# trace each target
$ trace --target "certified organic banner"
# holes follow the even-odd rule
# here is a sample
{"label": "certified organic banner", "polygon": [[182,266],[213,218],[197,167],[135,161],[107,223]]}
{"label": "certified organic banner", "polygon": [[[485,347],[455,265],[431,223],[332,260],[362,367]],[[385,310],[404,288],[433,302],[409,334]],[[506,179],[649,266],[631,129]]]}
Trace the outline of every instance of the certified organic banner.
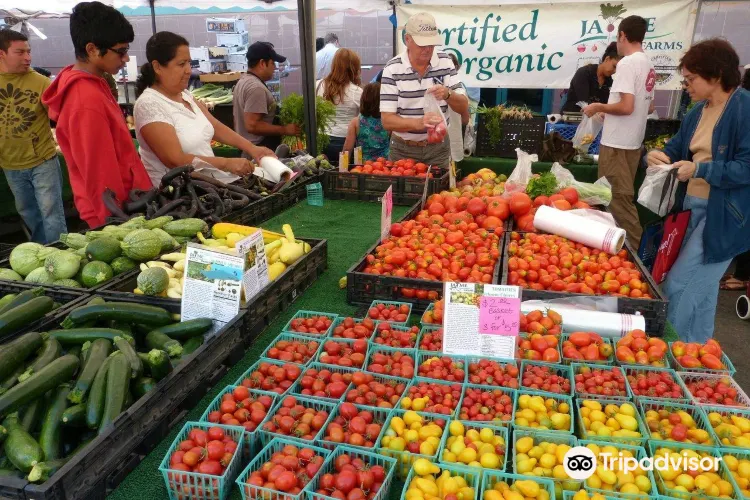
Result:
{"label": "certified organic banner", "polygon": [[512,88],[567,88],[575,72],[579,67],[600,61],[606,46],[617,38],[617,27],[620,21],[629,15],[639,15],[649,21],[644,47],[656,70],[658,89],[675,90],[680,88],[681,79],[677,69],[680,58],[689,47],[692,38],[697,4],[692,0],[674,0],[661,2],[650,0],[637,0],[620,3],[576,3],[495,5],[491,6],[399,5],[397,9],[400,50],[404,50],[403,27],[410,16],[424,10],[435,16],[445,51],[455,53],[462,65],[460,73],[466,86]]}

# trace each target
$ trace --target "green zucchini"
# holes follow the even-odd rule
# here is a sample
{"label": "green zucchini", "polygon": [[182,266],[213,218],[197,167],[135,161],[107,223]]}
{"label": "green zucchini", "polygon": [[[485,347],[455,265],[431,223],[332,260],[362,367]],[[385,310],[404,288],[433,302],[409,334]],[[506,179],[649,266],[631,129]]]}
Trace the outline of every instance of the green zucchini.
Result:
{"label": "green zucchini", "polygon": [[5,312],[0,315],[0,339],[16,332],[33,322],[44,317],[48,313],[53,310],[54,301],[50,297],[40,296],[32,299],[27,302]]}
{"label": "green zucchini", "polygon": [[9,414],[25,404],[43,396],[48,391],[65,382],[69,381],[79,366],[79,360],[77,356],[65,355],[56,359],[26,380],[19,383],[0,396],[0,416]]}
{"label": "green zucchini", "polygon": [[70,329],[92,320],[101,321],[115,320],[120,321],[144,323],[154,326],[163,326],[172,323],[172,319],[170,313],[162,308],[143,304],[129,303],[107,303],[99,305],[88,305],[75,309],[69,313],[61,325],[64,329]]}
{"label": "green zucchini", "polygon": [[[99,296],[95,296],[88,301],[86,305],[100,305],[105,303],[105,300]],[[81,327],[92,328],[96,326],[96,322],[97,321],[93,320],[79,326]],[[81,271],[84,264],[82,261],[81,266]]]}
{"label": "green zucchini", "polygon": [[91,343],[91,341],[86,341],[82,346],[80,355],[79,357],[81,362],[81,366],[84,367],[88,359],[90,351]]}
{"label": "green zucchini", "polygon": [[2,394],[14,386],[18,381],[19,376],[25,372],[25,368],[24,365],[19,365],[14,372],[7,376],[0,384],[0,395]]}
{"label": "green zucchini", "polygon": [[68,354],[73,355],[80,358],[82,351],[82,345],[72,345],[67,347],[66,354]]}
{"label": "green zucchini", "polygon": [[36,332],[29,332],[3,347],[0,351],[0,379],[4,379],[9,375],[15,372],[15,370],[25,362],[26,358],[41,347],[44,341],[42,335]]}
{"label": "green zucchini", "polygon": [[185,341],[191,338],[202,335],[211,330],[213,323],[212,319],[204,318],[199,318],[190,320],[161,327],[155,330],[168,336],[173,339],[180,341]]}
{"label": "green zucchini", "polygon": [[1,310],[0,308],[0,314],[4,314],[4,313],[21,305],[27,302],[36,297],[44,295],[44,289],[40,287],[39,287],[19,293],[13,300],[5,304]]}
{"label": "green zucchini", "polygon": [[53,330],[49,332],[49,337],[57,339],[62,345],[68,345],[77,344],[81,345],[88,341],[93,341],[97,339],[105,339],[113,342],[115,337],[120,336],[126,338],[132,344],[136,343],[134,339],[124,334],[118,330],[106,328],[76,328],[78,329],[60,330]]}
{"label": "green zucchini", "polygon": [[4,469],[0,469],[0,478],[14,478],[23,479],[25,475],[21,472],[17,470],[13,469],[8,469],[2,468]]}
{"label": "green zucchini", "polygon": [[159,349],[167,352],[170,357],[179,357],[182,352],[182,347],[179,341],[173,339],[162,333],[157,330],[154,330],[147,334],[145,340],[146,346],[151,349]]}
{"label": "green zucchini", "polygon": [[131,378],[137,378],[141,376],[143,372],[143,364],[137,353],[131,344],[129,344],[123,337],[116,337],[114,342],[116,347],[126,358],[130,364],[131,368]]}
{"label": "green zucchini", "polygon": [[65,427],[81,427],[85,426],[86,411],[87,403],[82,403],[68,407],[62,414],[60,421]]}
{"label": "green zucchini", "polygon": [[184,358],[191,354],[196,350],[204,343],[205,339],[203,336],[196,336],[198,337],[193,337],[187,340],[183,345],[182,357]]}
{"label": "green zucchini", "polygon": [[86,363],[79,375],[74,388],[69,393],[68,398],[74,405],[82,402],[88,392],[99,369],[104,361],[109,355],[111,350],[112,344],[109,340],[100,338],[93,341],[90,346],[88,358]]}
{"label": "green zucchini", "polygon": [[21,425],[16,419],[6,419],[6,424],[8,427],[8,436],[5,442],[4,447],[5,454],[13,465],[19,470],[27,474],[35,465],[43,460],[43,450],[39,444]]}
{"label": "green zucchini", "polygon": [[86,426],[91,429],[97,429],[101,420],[104,407],[104,402],[106,391],[107,372],[113,356],[115,352],[103,362],[98,371],[91,386],[88,399],[86,403]]}
{"label": "green zucchini", "polygon": [[70,459],[68,457],[50,460],[45,458],[45,461],[34,465],[29,473],[27,478],[30,483],[41,483],[45,482],[64,465]]}
{"label": "green zucchini", "polygon": [[58,459],[62,457],[62,427],[61,418],[68,405],[67,397],[71,389],[71,384],[66,383],[59,386],[56,391],[49,399],[47,410],[42,426],[39,437],[39,443],[44,453],[44,460],[48,461]]}
{"label": "green zucchini", "polygon": [[158,381],[166,377],[172,370],[172,366],[170,362],[168,354],[164,351],[157,349],[153,349],[147,353],[138,353],[139,356],[148,370],[152,378]]}
{"label": "green zucchini", "polygon": [[18,294],[10,293],[12,294],[7,294],[1,298],[0,299],[0,311],[2,311],[5,307],[9,303],[14,300],[17,295]]}
{"label": "green zucchini", "polygon": [[45,410],[45,404],[46,396],[36,399],[20,409],[19,410],[19,422],[27,432],[34,434],[38,429],[43,417]]}
{"label": "green zucchini", "polygon": [[44,342],[37,356],[25,371],[22,376],[18,376],[18,381],[22,382],[34,373],[38,371],[58,357],[62,355],[62,346],[55,338],[47,338]]}
{"label": "green zucchini", "polygon": [[155,387],[157,382],[153,378],[147,377],[140,377],[132,381],[131,380],[130,388],[132,393],[136,400],[141,398]]}
{"label": "green zucchini", "polygon": [[135,401],[133,396],[129,389],[126,392],[126,397],[123,408],[123,411],[131,406],[134,402]]}
{"label": "green zucchini", "polygon": [[99,429],[100,434],[111,425],[118,416],[124,411],[130,379],[130,365],[126,357],[120,353],[112,356],[107,372],[106,391],[104,406]]}

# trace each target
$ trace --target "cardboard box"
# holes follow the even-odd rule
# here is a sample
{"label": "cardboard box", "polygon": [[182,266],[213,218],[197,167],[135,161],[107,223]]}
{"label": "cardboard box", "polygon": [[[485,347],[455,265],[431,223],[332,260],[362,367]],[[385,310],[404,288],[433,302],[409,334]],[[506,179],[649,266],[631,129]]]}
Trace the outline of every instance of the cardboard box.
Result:
{"label": "cardboard box", "polygon": [[206,18],[206,31],[210,33],[239,33],[246,32],[245,24],[243,19],[233,18]]}
{"label": "cardboard box", "polygon": [[228,62],[227,67],[229,71],[233,71],[246,72],[247,70],[247,63],[245,62],[240,63]]}
{"label": "cardboard box", "polygon": [[218,72],[227,71],[227,62],[222,59],[215,59],[217,60],[204,61],[200,61],[198,68],[202,73],[213,73]]}
{"label": "cardboard box", "polygon": [[231,72],[229,73],[216,73],[204,74],[200,75],[201,82],[208,83],[218,83],[231,82],[238,81],[243,73],[239,72]]}
{"label": "cardboard box", "polygon": [[227,47],[245,46],[249,44],[249,33],[245,31],[240,33],[222,34],[216,34],[218,46]]}
{"label": "cardboard box", "polygon": [[213,59],[216,59],[224,57],[228,55],[229,51],[227,47],[202,47],[189,47],[190,54],[191,60],[206,61]]}
{"label": "cardboard box", "polygon": [[247,65],[247,59],[246,54],[240,54],[242,53],[238,54],[229,54],[226,58],[228,64],[243,64]]}

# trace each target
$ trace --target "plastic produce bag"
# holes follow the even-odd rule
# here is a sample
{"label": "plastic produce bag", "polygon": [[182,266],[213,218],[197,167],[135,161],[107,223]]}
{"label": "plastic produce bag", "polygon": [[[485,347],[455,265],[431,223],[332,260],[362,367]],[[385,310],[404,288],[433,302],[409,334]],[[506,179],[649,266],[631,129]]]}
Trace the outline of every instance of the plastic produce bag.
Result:
{"label": "plastic produce bag", "polygon": [[448,132],[447,124],[447,120],[440,107],[439,103],[432,93],[425,93],[424,102],[424,124],[427,130],[427,142],[431,144],[437,144],[443,142]]}
{"label": "plastic produce bag", "polygon": [[648,166],[646,175],[642,185],[639,190],[637,201],[641,205],[660,216],[664,216],[672,209],[675,199],[675,195],[679,182],[677,182],[676,175],[677,170],[670,165]]}
{"label": "plastic produce bag", "polygon": [[[603,120],[599,114],[589,117],[583,113],[581,122],[577,128],[572,142],[575,149],[584,154],[588,153],[589,148],[601,131],[603,127]],[[579,102],[578,104],[582,109],[588,104],[584,102]]]}
{"label": "plastic produce bag", "polygon": [[474,127],[471,121],[467,124],[464,136],[464,154],[467,156],[473,155],[476,147],[476,135]]}
{"label": "plastic produce bag", "polygon": [[509,199],[515,192],[525,192],[527,186],[532,177],[532,164],[538,161],[538,156],[535,154],[529,154],[523,151],[519,148],[516,148],[517,158],[517,164],[505,184],[505,189],[503,195],[504,198]]}
{"label": "plastic produce bag", "polygon": [[608,206],[612,198],[611,189],[611,185],[605,177],[600,178],[594,183],[586,183],[575,180],[572,173],[563,167],[558,163],[554,163],[551,170],[557,181],[559,188],[574,187],[579,195],[579,200],[591,205],[597,205]]}

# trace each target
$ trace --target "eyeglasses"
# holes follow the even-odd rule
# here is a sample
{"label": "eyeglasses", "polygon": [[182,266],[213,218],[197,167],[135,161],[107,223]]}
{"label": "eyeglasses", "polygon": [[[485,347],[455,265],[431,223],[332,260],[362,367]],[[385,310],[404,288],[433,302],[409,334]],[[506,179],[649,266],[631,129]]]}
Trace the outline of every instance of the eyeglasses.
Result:
{"label": "eyeglasses", "polygon": [[692,75],[684,78],[681,82],[681,84],[683,87],[687,87],[692,84],[695,79],[698,76],[694,75]]}
{"label": "eyeglasses", "polygon": [[129,48],[130,47],[122,47],[118,49],[109,48],[106,50],[113,52],[117,54],[122,58],[128,56]]}

